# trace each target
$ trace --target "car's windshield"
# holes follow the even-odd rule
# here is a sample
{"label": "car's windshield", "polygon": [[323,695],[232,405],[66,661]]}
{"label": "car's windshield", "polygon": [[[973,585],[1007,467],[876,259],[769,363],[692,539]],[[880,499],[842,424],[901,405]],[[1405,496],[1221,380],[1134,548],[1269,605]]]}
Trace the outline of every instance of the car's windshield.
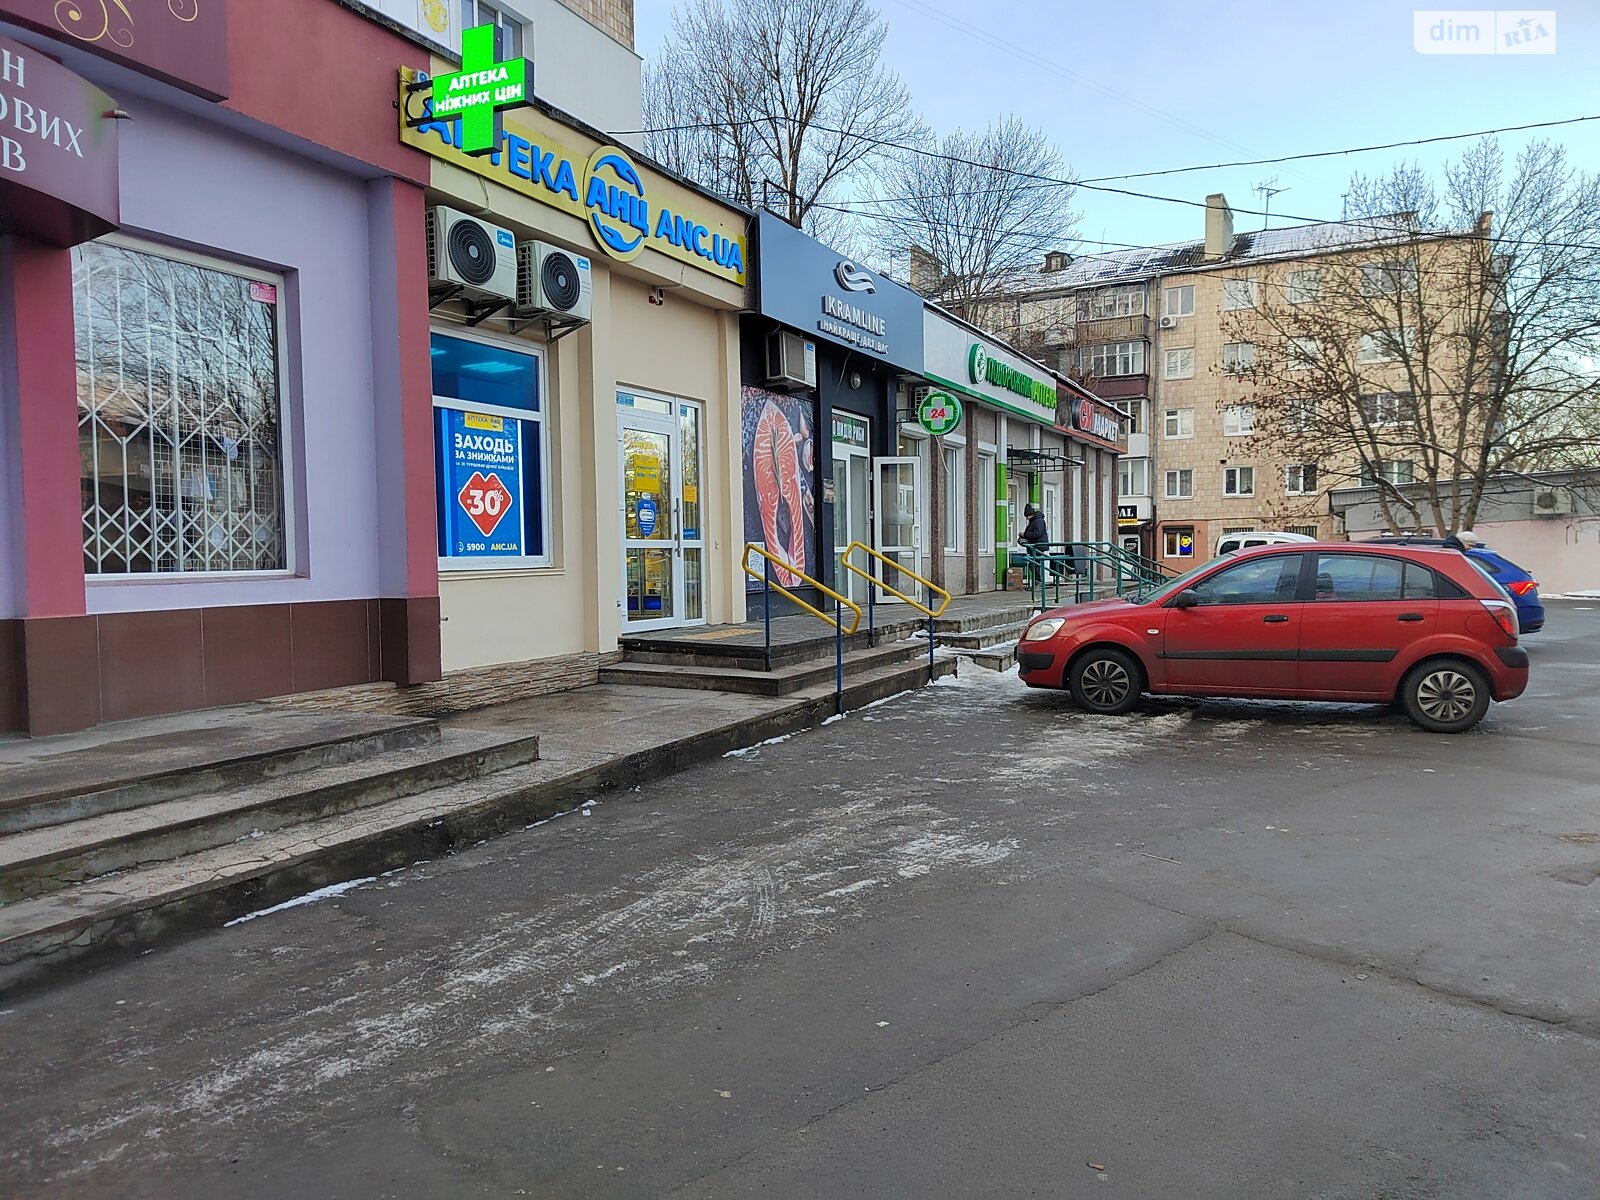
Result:
{"label": "car's windshield", "polygon": [[1139,604],[1158,602],[1182,590],[1194,579],[1213,565],[1214,560],[1199,565],[1173,579],[1130,594],[1126,598],[1130,603]]}

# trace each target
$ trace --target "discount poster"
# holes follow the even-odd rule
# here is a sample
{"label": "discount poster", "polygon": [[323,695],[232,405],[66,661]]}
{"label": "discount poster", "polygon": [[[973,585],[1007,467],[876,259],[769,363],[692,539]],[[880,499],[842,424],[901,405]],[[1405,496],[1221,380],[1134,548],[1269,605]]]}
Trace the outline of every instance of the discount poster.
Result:
{"label": "discount poster", "polygon": [[436,412],[439,423],[441,499],[440,557],[463,559],[488,559],[528,555],[523,497],[523,451],[521,422],[511,418],[440,407]]}

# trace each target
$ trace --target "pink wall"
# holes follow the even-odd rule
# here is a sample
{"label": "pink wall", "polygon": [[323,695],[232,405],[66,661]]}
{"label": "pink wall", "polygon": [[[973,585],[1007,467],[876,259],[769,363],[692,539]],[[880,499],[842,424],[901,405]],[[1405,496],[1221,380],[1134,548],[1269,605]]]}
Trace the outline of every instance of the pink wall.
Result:
{"label": "pink wall", "polygon": [[1503,522],[1479,522],[1474,531],[1492,548],[1531,573],[1538,579],[1541,594],[1550,595],[1576,591],[1600,589],[1600,517],[1543,518]]}

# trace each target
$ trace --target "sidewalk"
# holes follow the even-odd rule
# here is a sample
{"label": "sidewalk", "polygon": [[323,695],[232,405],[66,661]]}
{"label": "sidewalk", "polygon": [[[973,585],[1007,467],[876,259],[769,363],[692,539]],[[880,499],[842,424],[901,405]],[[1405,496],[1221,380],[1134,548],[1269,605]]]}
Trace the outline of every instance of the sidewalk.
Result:
{"label": "sidewalk", "polygon": [[[584,800],[821,723],[836,711],[831,683],[776,697],[604,684],[493,707],[441,720],[314,715],[261,705],[123,723],[64,738],[0,743],[0,796],[37,796],[80,808],[39,829],[17,820],[0,839],[0,886],[13,869],[33,887],[42,876],[38,850],[26,861],[21,846],[50,843],[43,861],[69,864],[36,895],[14,887],[12,903],[0,904],[0,996],[106,956],[132,954],[183,932],[214,927],[319,888],[409,865],[579,806]],[[852,710],[928,681],[926,660],[876,669],[846,681],[844,707]],[[310,744],[327,744],[336,729],[354,746],[378,738],[364,759],[344,752],[279,771],[273,766]],[[523,748],[510,766],[464,771],[465,778],[438,779],[439,762],[480,761],[502,747]],[[117,866],[115,839],[91,830],[110,826],[127,842],[129,823],[159,823],[165,810],[171,823],[140,830],[137,836],[160,850],[130,851],[127,867]],[[249,773],[242,785],[215,774],[222,744]],[[153,789],[154,802],[106,807],[101,801],[130,787]],[[934,674],[954,674],[955,659],[941,654]],[[84,847],[60,845],[81,828]],[[214,793],[185,786],[192,777],[216,789]],[[433,767],[411,788],[404,776]],[[151,762],[160,762],[165,774],[152,780]],[[110,764],[128,763],[120,777]]]}

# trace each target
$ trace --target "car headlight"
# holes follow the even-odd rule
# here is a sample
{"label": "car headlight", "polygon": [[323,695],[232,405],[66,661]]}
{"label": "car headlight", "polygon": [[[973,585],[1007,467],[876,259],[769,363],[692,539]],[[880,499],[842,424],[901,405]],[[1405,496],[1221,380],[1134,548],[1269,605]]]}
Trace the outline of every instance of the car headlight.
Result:
{"label": "car headlight", "polygon": [[1043,640],[1054,636],[1066,622],[1061,618],[1049,618],[1040,621],[1030,627],[1024,636],[1024,640],[1031,641]]}

